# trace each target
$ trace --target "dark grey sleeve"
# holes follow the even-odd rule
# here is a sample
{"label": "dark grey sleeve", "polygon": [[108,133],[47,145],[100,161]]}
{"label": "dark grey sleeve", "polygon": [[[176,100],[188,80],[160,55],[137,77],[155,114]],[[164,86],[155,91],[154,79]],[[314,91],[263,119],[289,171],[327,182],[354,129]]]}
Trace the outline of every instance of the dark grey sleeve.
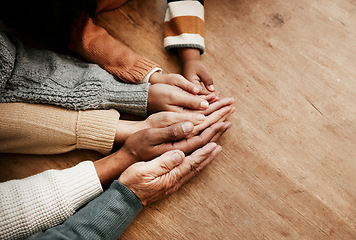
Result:
{"label": "dark grey sleeve", "polygon": [[148,92],[149,83],[137,84],[130,84],[121,81],[95,64],[91,64],[69,56],[58,54],[52,51],[28,48],[19,42],[11,42],[4,33],[0,32],[0,85],[0,102],[22,102],[51,104],[75,110],[104,109],[113,108],[123,112],[144,116],[146,115]]}
{"label": "dark grey sleeve", "polygon": [[139,199],[135,196],[133,192],[116,180],[115,180],[105,192],[95,199],[90,202],[75,214],[69,218],[62,224],[47,230],[37,239],[49,239],[53,240],[60,239],[66,239],[70,240],[75,239],[84,239],[109,240],[111,239],[116,240],[130,224],[143,207]]}

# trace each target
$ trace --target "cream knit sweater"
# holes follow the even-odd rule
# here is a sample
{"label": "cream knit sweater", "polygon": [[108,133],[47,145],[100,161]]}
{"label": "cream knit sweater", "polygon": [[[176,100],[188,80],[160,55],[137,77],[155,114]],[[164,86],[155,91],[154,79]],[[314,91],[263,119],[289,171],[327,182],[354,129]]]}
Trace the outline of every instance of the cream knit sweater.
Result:
{"label": "cream knit sweater", "polygon": [[21,239],[41,230],[45,230],[61,223],[74,213],[77,209],[97,196],[102,192],[102,188],[93,164],[91,161],[85,161],[72,168],[61,170],[49,170],[39,174],[20,180],[13,180],[0,184],[0,239]]}
{"label": "cream knit sweater", "polygon": [[[0,108],[0,152],[43,154],[50,154],[61,153],[77,149],[91,149],[107,154],[111,151],[113,144],[116,129],[120,114],[115,110],[101,110],[73,111],[58,107],[47,105],[20,103],[1,103]],[[28,178],[0,183],[0,239],[21,239],[34,233],[57,225],[63,222],[79,208],[102,192],[102,188],[92,161],[85,161],[72,168],[61,170],[49,170]]]}
{"label": "cream knit sweater", "polygon": [[94,150],[104,154],[109,154],[113,146],[115,134],[119,119],[119,113],[115,110],[97,110],[75,111],[49,105],[21,103],[0,103],[0,152],[32,154],[55,154],[67,152],[77,149],[85,149]]}

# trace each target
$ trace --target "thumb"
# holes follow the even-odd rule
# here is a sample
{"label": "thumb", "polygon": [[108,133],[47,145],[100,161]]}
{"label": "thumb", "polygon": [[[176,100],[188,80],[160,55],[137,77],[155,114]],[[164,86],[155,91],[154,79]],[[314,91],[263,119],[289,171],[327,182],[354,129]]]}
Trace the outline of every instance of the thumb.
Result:
{"label": "thumb", "polygon": [[204,70],[199,72],[199,74],[198,74],[200,79],[204,84],[207,89],[211,92],[215,91],[215,89],[213,84],[213,80],[209,73],[207,72],[205,68],[204,69]]}
{"label": "thumb", "polygon": [[179,140],[186,137],[187,136],[192,132],[194,127],[193,123],[189,122],[182,122],[184,123],[179,123],[163,128],[152,128],[151,131],[153,138],[153,144],[157,145],[160,144],[174,141]]}
{"label": "thumb", "polygon": [[147,162],[146,170],[152,174],[154,178],[161,176],[166,174],[172,170],[177,166],[181,164],[185,156],[183,152],[179,150],[173,150],[165,153],[149,162]]}

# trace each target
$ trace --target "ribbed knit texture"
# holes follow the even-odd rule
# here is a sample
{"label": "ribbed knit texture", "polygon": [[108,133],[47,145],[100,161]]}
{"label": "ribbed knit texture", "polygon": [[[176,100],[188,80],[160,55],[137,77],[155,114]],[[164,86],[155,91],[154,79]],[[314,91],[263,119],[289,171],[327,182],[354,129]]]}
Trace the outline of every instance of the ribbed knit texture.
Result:
{"label": "ribbed knit texture", "polygon": [[109,154],[113,146],[117,126],[119,118],[119,113],[115,110],[98,110],[76,111],[68,110],[64,108],[49,105],[39,104],[17,103],[1,103],[0,108],[0,152],[32,154],[55,154],[67,152],[77,149],[85,149],[94,150],[104,154]]}
{"label": "ribbed knit texture", "polygon": [[108,154],[111,152],[119,119],[119,113],[114,110],[93,110],[89,111],[80,111],[78,114],[78,120],[76,132],[77,140],[77,149],[90,149],[95,150],[104,154]]}
{"label": "ribbed knit texture", "polygon": [[135,196],[133,192],[116,180],[115,180],[105,192],[92,201],[61,225],[48,230],[40,237],[37,239],[58,239],[77,240],[81,239],[85,240],[90,239],[101,240],[116,240],[123,232],[133,220],[142,208],[142,205],[139,199]]}
{"label": "ribbed knit texture", "polygon": [[14,50],[14,44],[8,39],[4,33],[0,32],[0,44],[1,48],[0,57],[0,66],[6,66],[1,68],[1,73],[4,77],[0,78],[0,86],[5,86],[0,89],[0,102],[20,102],[43,103],[52,104],[75,110],[102,109],[114,108],[122,112],[145,116],[146,114],[149,83],[145,83],[136,85],[122,82],[118,79],[95,64],[89,64],[78,59],[67,56],[57,54],[53,52],[45,50],[40,50],[27,48],[17,41],[16,56]]}
{"label": "ribbed knit texture", "polygon": [[41,230],[47,229],[63,222],[70,216],[81,206],[97,196],[102,192],[101,185],[96,173],[95,167],[91,161],[87,161],[79,164],[72,168],[61,170],[49,170],[39,174],[20,180],[13,180],[6,182],[0,184],[0,239],[18,239],[23,238]]}
{"label": "ribbed knit texture", "polygon": [[[88,14],[83,14],[74,25],[71,36],[71,41],[69,48],[81,56],[88,61],[97,64],[112,74],[129,83],[140,83],[143,79],[153,68],[159,66],[150,60],[139,55],[126,45],[114,38],[103,28],[95,24]],[[108,3],[111,1],[98,1],[98,7],[103,7],[99,4]]]}

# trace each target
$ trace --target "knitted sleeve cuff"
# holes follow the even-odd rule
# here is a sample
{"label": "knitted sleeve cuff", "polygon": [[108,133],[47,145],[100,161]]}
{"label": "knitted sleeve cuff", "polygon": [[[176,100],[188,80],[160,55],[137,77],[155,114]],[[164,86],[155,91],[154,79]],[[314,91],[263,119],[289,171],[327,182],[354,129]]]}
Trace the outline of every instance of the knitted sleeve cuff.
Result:
{"label": "knitted sleeve cuff", "polygon": [[134,66],[126,71],[119,73],[115,72],[109,68],[109,72],[113,72],[113,74],[119,77],[125,81],[126,82],[133,83],[137,83],[135,84],[142,82],[142,79],[153,69],[157,67],[158,67],[158,65],[150,60],[145,58],[142,58],[138,60]]}
{"label": "knitted sleeve cuff", "polygon": [[[147,114],[147,108],[148,92],[150,84],[151,83],[132,84],[121,82],[108,78],[104,85],[101,102],[101,108],[107,109],[112,108],[118,109],[121,113],[125,113],[132,114],[145,117]],[[111,81],[117,81],[115,82]]]}
{"label": "knitted sleeve cuff", "polygon": [[117,239],[119,237],[134,219],[143,207],[140,201],[132,191],[118,181],[116,179],[107,190],[98,197],[89,203],[66,221],[62,224],[48,230],[41,236],[37,239]]}
{"label": "knitted sleeve cuff", "polygon": [[24,179],[8,181],[0,184],[0,239],[13,239],[24,238],[36,232],[52,227],[61,223],[70,216],[81,206],[97,196],[103,191],[93,163],[90,160],[79,164],[74,167],[63,170],[49,170],[33,176]]}
{"label": "knitted sleeve cuff", "polygon": [[200,49],[201,53],[203,53],[205,48],[204,37],[204,7],[202,1],[168,1],[168,8],[165,16],[164,25],[164,46],[166,50],[177,48],[183,48],[183,47]]}
{"label": "knitted sleeve cuff", "polygon": [[148,83],[151,76],[156,72],[162,73],[162,69],[158,67],[153,68],[147,75],[146,75],[142,81],[142,83]]}
{"label": "knitted sleeve cuff", "polygon": [[100,194],[103,190],[95,168],[93,162],[89,161],[84,161],[75,166],[74,167],[62,170],[60,177],[64,187],[64,191],[68,202],[68,204],[74,213],[77,209],[91,200]]}
{"label": "knitted sleeve cuff", "polygon": [[116,110],[110,109],[112,110],[97,110],[79,111],[77,122],[76,133],[77,140],[76,141],[76,149],[89,149],[94,150],[106,155],[110,153],[112,149],[114,141],[116,130],[118,124],[119,118],[119,114]]}

